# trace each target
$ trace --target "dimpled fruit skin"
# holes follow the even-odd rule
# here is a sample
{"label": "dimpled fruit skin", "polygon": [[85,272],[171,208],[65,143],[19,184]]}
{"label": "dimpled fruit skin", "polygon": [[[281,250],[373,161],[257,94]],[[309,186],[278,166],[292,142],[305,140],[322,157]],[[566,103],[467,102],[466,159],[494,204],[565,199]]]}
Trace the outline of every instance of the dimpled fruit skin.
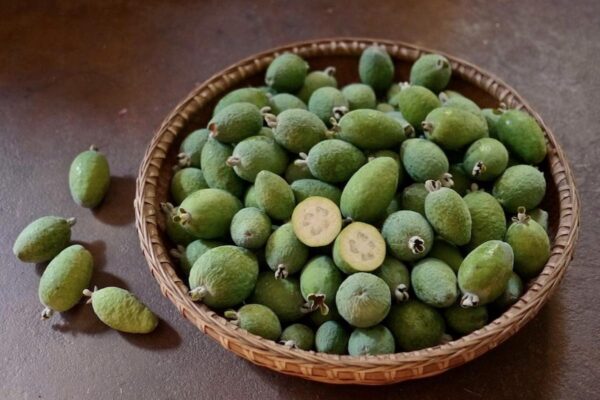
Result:
{"label": "dimpled fruit skin", "polygon": [[27,226],[23,230],[18,236],[13,246],[13,253],[20,261],[32,263],[38,263],[47,261],[53,258],[68,245],[71,235],[71,228],[69,222],[64,218],[53,216],[44,216],[32,222]]}
{"label": "dimpled fruit skin", "polygon": [[176,172],[171,181],[170,190],[172,196],[176,204],[180,204],[187,196],[196,191],[201,189],[205,189],[209,187],[204,177],[203,173],[200,169],[191,167],[189,168],[184,168]]}
{"label": "dimpled fruit skin", "polygon": [[359,272],[348,276],[340,286],[336,295],[336,306],[340,314],[347,322],[356,327],[365,328],[376,325],[382,321],[387,315],[390,309],[391,303],[391,297],[389,289],[386,283],[380,278],[372,274]]}
{"label": "dimpled fruit skin", "polygon": [[270,102],[271,112],[276,115],[288,109],[302,109],[306,110],[307,106],[302,100],[295,96],[287,93],[280,93],[271,97]]}
{"label": "dimpled fruit skin", "polygon": [[286,169],[289,161],[287,154],[283,148],[276,143],[274,139],[264,136],[257,135],[245,139],[236,145],[231,156],[239,158],[239,165],[234,165],[233,169],[238,176],[243,179],[250,182],[254,182],[258,173],[264,169],[278,175],[282,174]]}
{"label": "dimpled fruit skin", "polygon": [[271,340],[277,340],[281,334],[281,325],[279,320],[274,312],[266,306],[258,304],[247,304],[240,308],[237,313],[237,319],[239,322],[239,327],[255,335]]}
{"label": "dimpled fruit skin", "polygon": [[303,317],[302,306],[305,300],[302,296],[298,279],[294,277],[288,277],[284,279],[275,279],[273,272],[260,272],[253,294],[250,298],[250,302],[261,304],[270,308],[278,317],[283,322],[293,322],[298,320]]}
{"label": "dimpled fruit skin", "polygon": [[204,146],[202,151],[201,166],[206,182],[210,188],[225,190],[238,197],[241,196],[244,190],[244,181],[236,175],[233,169],[226,164],[227,159],[233,154],[233,147],[228,144],[222,143],[215,139],[209,138]]}
{"label": "dimpled fruit skin", "polygon": [[389,55],[386,50],[378,46],[373,45],[364,50],[359,60],[359,73],[361,82],[370,86],[377,92],[384,93],[392,83],[394,75],[394,65]]}
{"label": "dimpled fruit skin", "polygon": [[313,71],[308,74],[305,79],[303,86],[297,94],[298,97],[306,104],[309,100],[311,95],[318,89],[322,87],[333,87],[337,88],[337,82],[334,76],[331,75],[324,71]]}
{"label": "dimpled fruit skin", "polygon": [[431,140],[447,150],[458,150],[475,141],[488,135],[486,122],[471,112],[466,110],[453,107],[441,107],[430,112],[424,120],[432,125],[432,129],[426,132],[427,139]]}
{"label": "dimpled fruit skin", "polygon": [[424,182],[431,179],[436,180],[440,178],[444,173],[448,172],[449,166],[448,160],[442,149],[432,142],[421,138],[409,139],[402,143],[400,153],[400,157],[405,170],[411,178],[417,182]]}
{"label": "dimpled fruit skin", "polygon": [[255,256],[248,250],[236,246],[226,245],[208,250],[198,258],[191,269],[189,278],[190,290],[202,286],[207,290],[206,294],[201,301],[209,307],[220,308],[232,307],[242,302],[251,294],[257,280],[259,267]]}
{"label": "dimpled fruit skin", "polygon": [[349,334],[340,322],[334,321],[327,321],[318,328],[315,337],[315,347],[317,352],[342,355],[347,353],[347,346],[349,339]]}
{"label": "dimpled fruit skin", "polygon": [[289,275],[299,271],[304,265],[308,257],[309,251],[308,247],[299,240],[294,233],[292,223],[286,223],[275,230],[271,235],[267,241],[265,249],[266,262],[272,270],[276,270],[279,264],[284,264]]}
{"label": "dimpled fruit skin", "polygon": [[315,340],[315,335],[312,329],[304,324],[297,323],[291,325],[284,329],[279,340],[283,342],[289,341],[293,341],[296,347],[306,351],[313,349]]}
{"label": "dimpled fruit skin", "polygon": [[494,197],[485,191],[476,191],[468,194],[463,198],[470,212],[472,222],[471,239],[468,244],[468,248],[473,249],[483,243],[490,240],[502,240],[506,232],[506,218],[502,207]]}
{"label": "dimpled fruit skin", "polygon": [[198,258],[203,254],[209,250],[216,247],[224,245],[224,243],[215,241],[210,241],[201,239],[197,239],[190,243],[186,246],[185,251],[180,260],[180,266],[188,276],[193,265]]}
{"label": "dimpled fruit skin", "polygon": [[327,127],[319,117],[309,111],[300,109],[291,109],[282,112],[277,117],[277,125],[273,130],[276,142],[291,152],[298,153],[302,152],[307,153],[316,144],[326,138]]}
{"label": "dimpled fruit skin", "polygon": [[[285,172],[284,177],[288,183],[292,184],[294,182],[298,180],[307,179],[313,179],[314,177],[310,172],[307,165],[303,164],[299,165],[292,162],[287,167]],[[341,195],[341,190],[340,193]]]}
{"label": "dimpled fruit skin", "polygon": [[[390,215],[384,222],[381,232],[389,248],[395,257],[403,261],[415,261],[425,257],[428,253],[433,245],[434,235],[432,228],[425,218],[420,214],[416,212],[408,210],[401,210]],[[409,239],[417,235],[423,241],[424,251],[415,255],[409,247]]]}
{"label": "dimpled fruit skin", "polygon": [[238,246],[250,249],[256,249],[261,247],[265,244],[271,233],[272,227],[269,217],[263,212],[257,208],[243,208],[235,214],[232,220],[230,228],[230,232],[233,242]]}
{"label": "dimpled fruit skin", "polygon": [[464,259],[460,251],[457,247],[450,243],[440,238],[436,238],[430,252],[428,254],[429,257],[435,258],[440,260],[444,262],[453,269],[454,272],[457,273]]}
{"label": "dimpled fruit skin", "polygon": [[221,111],[225,107],[234,103],[244,102],[254,104],[259,109],[269,105],[269,99],[266,92],[258,88],[240,88],[226,94],[217,104],[212,114],[215,115]]}
{"label": "dimpled fruit skin", "polygon": [[94,312],[103,323],[116,330],[128,333],[148,333],[154,330],[158,323],[158,319],[156,315],[142,303],[131,293],[126,290],[115,287],[106,287],[94,292],[92,296],[92,304]]}
{"label": "dimpled fruit skin", "polygon": [[266,212],[271,218],[283,221],[287,220],[291,217],[295,204],[294,194],[288,183],[281,177],[269,171],[264,170],[258,173],[255,181],[256,201],[260,209]]}
{"label": "dimpled fruit skin", "polygon": [[68,310],[77,304],[83,295],[82,291],[89,286],[93,270],[93,263],[92,254],[80,245],[73,245],[63,250],[49,263],[40,279],[38,293],[41,303],[53,310],[60,312]]}
{"label": "dimpled fruit skin", "polygon": [[377,102],[376,95],[374,91],[370,86],[364,84],[356,83],[345,86],[342,90],[342,93],[348,101],[349,107],[350,110],[361,109],[375,109]]}
{"label": "dimpled fruit skin", "polygon": [[259,109],[254,105],[250,103],[235,103],[225,107],[216,114],[209,123],[209,127],[214,124],[216,127],[216,134],[214,138],[223,143],[236,143],[248,137],[257,135],[263,125],[263,118]]}
{"label": "dimpled fruit skin", "polygon": [[425,187],[424,183],[417,182],[410,185],[404,188],[401,194],[401,208],[405,210],[410,210],[418,213],[424,216],[425,215],[424,204],[428,193],[429,193]]}
{"label": "dimpled fruit skin", "polygon": [[444,316],[447,324],[452,330],[462,335],[468,334],[486,325],[488,320],[488,313],[486,307],[484,306],[468,308],[464,308],[459,305],[454,305],[444,311]]}
{"label": "dimpled fruit skin", "polygon": [[300,179],[293,182],[291,185],[297,205],[308,197],[317,196],[324,197],[332,201],[339,206],[342,191],[335,186],[316,179]]}
{"label": "dimpled fruit skin", "polygon": [[308,154],[307,163],[312,175],[321,180],[330,183],[335,183],[344,182],[351,178],[356,171],[365,164],[367,160],[363,152],[353,145],[342,140],[334,139],[329,139],[321,142],[315,145]]}
{"label": "dimpled fruit skin", "polygon": [[457,279],[453,270],[443,261],[432,258],[428,258],[420,261],[414,266],[411,272],[411,281],[413,290],[418,298],[425,303],[434,307],[443,308],[451,306],[456,300],[458,296]]}
{"label": "dimpled fruit skin", "polygon": [[348,344],[348,353],[352,356],[376,355],[383,354],[390,354],[395,352],[395,344],[393,336],[389,329],[382,325],[378,325],[370,328],[358,328],[354,330],[350,336]]}
{"label": "dimpled fruit skin", "polygon": [[325,303],[330,306],[335,304],[335,295],[343,280],[343,276],[330,257],[326,256],[319,256],[309,261],[303,269],[300,278],[300,286],[303,297],[307,299],[309,294],[321,294],[325,295]]}
{"label": "dimpled fruit skin", "polygon": [[221,237],[228,233],[232,218],[242,207],[242,205],[238,198],[223,190],[217,189],[203,189],[190,194],[181,204],[179,210],[181,212],[186,211],[191,217],[187,223],[180,223],[186,231],[198,238],[207,239],[212,239]]}
{"label": "dimpled fruit skin", "polygon": [[514,252],[514,269],[522,278],[527,279],[531,278],[539,274],[544,267],[546,262],[550,256],[550,242],[547,234],[543,227],[533,220],[529,219],[524,222],[515,222],[511,224],[507,231],[505,240],[512,248]]}
{"label": "dimpled fruit skin", "polygon": [[353,175],[344,188],[340,201],[340,208],[343,215],[350,218],[355,221],[374,222],[381,218],[385,213],[386,208],[394,197],[397,189],[399,175],[397,165],[395,161],[388,157],[381,157],[369,162],[362,167]]}
{"label": "dimpled fruit skin", "polygon": [[318,116],[325,124],[329,124],[330,120],[333,116],[333,109],[336,107],[344,107],[348,108],[348,102],[340,90],[332,87],[323,87],[316,90],[311,96],[308,103],[308,110]]}
{"label": "dimpled fruit skin", "polygon": [[516,303],[523,293],[524,289],[523,281],[518,274],[513,271],[510,276],[505,290],[492,304],[493,308],[500,310],[504,310],[511,306],[512,304]]}
{"label": "dimpled fruit skin", "polygon": [[77,204],[86,208],[94,208],[102,201],[108,189],[110,182],[110,173],[108,163],[104,155],[94,150],[89,150],[81,153],[74,159],[70,167],[69,178],[69,185],[72,197]]}
{"label": "dimpled fruit skin", "polygon": [[387,256],[382,264],[374,273],[377,276],[384,280],[389,287],[392,297],[395,296],[395,292],[399,284],[404,284],[408,290],[410,286],[410,274],[405,264],[398,260],[390,256]]}
{"label": "dimpled fruit skin", "polygon": [[432,110],[441,107],[441,103],[436,95],[427,88],[420,86],[412,86],[411,86],[400,89],[402,90],[389,101],[398,107],[405,119],[416,129],[420,131],[421,129],[421,124]]}
{"label": "dimpled fruit skin", "polygon": [[417,300],[409,300],[408,302],[400,303],[392,306],[386,324],[393,334],[400,348],[405,351],[411,351],[436,346],[441,342],[445,327],[444,321],[441,315],[433,308]]}
{"label": "dimpled fruit skin", "polygon": [[538,123],[527,113],[517,110],[507,110],[499,119],[496,126],[499,139],[506,145],[509,150],[526,163],[531,164],[539,164],[545,157],[547,152],[544,135]]}
{"label": "dimpled fruit skin", "polygon": [[496,181],[493,188],[493,195],[509,213],[516,213],[519,207],[524,207],[528,210],[536,208],[540,203],[545,195],[546,187],[546,182],[543,173],[538,170],[534,167],[527,165],[516,165],[507,169]]}
{"label": "dimpled fruit skin", "polygon": [[200,129],[190,133],[182,142],[179,149],[179,153],[185,153],[189,157],[190,161],[190,167],[201,168],[201,156],[202,150],[205,144],[208,139],[210,133],[208,129]]}
{"label": "dimpled fruit skin", "polygon": [[413,85],[418,85],[426,87],[434,92],[438,92],[444,89],[450,80],[452,72],[449,61],[443,56],[435,54],[428,54],[421,57],[415,61],[410,70],[410,83]]}
{"label": "dimpled fruit skin", "polygon": [[403,126],[398,120],[387,114],[377,110],[363,109],[351,111],[342,117],[339,122],[339,130],[336,134],[336,138],[349,142],[358,147],[364,150],[376,150],[392,148],[398,145],[405,140],[405,135]]}
{"label": "dimpled fruit skin", "polygon": [[492,240],[484,243],[469,253],[461,265],[458,272],[458,282],[461,292],[474,294],[479,297],[479,305],[484,305],[493,301],[501,295],[505,290],[513,269],[514,254],[510,245],[506,243],[496,240]]}
{"label": "dimpled fruit skin", "polygon": [[303,86],[308,70],[309,66],[302,58],[295,54],[289,53],[285,53],[276,57],[267,68],[265,82],[272,88],[278,92],[284,92],[293,93],[299,90]]}
{"label": "dimpled fruit skin", "polygon": [[[491,138],[482,138],[472,143],[466,151],[463,162],[463,167],[466,172],[476,180],[481,181],[491,181],[503,173],[507,166],[509,157],[508,152],[502,143],[495,139]],[[485,170],[480,175],[473,175],[473,169],[479,161],[483,162],[485,166]]]}
{"label": "dimpled fruit skin", "polygon": [[466,203],[458,193],[448,188],[443,187],[428,194],[425,201],[425,212],[427,219],[438,235],[453,244],[460,246],[467,244],[471,239],[472,222],[470,213]]}

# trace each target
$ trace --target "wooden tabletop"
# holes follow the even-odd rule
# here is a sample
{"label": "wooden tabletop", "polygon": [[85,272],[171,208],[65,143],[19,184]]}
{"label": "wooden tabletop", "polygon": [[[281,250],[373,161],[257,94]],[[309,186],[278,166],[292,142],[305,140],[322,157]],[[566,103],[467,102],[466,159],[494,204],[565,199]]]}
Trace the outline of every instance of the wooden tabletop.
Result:
{"label": "wooden tabletop", "polygon": [[[0,341],[0,399],[348,399],[352,398],[417,399],[591,399],[600,397],[600,316],[600,258],[598,208],[600,200],[600,142],[598,108],[600,101],[600,3],[594,0],[568,1],[356,1],[346,2],[320,1],[143,1],[72,1],[18,2],[0,0],[0,165],[2,188],[0,195]],[[475,361],[437,377],[384,387],[333,386],[308,382],[262,369],[234,356],[182,318],[172,304],[161,295],[140,251],[133,215],[134,182],[145,148],[162,119],[191,89],[218,70],[253,53],[292,41],[330,36],[362,36],[407,41],[454,54],[500,76],[524,96],[553,130],[573,165],[583,205],[581,234],[575,257],[559,290],[535,319],[504,344]],[[99,286],[116,285],[129,288],[161,317],[159,329],[145,336],[124,335],[107,328],[83,305],[43,323],[36,291],[43,267],[19,263],[10,250],[19,231],[33,219],[47,214],[78,217],[73,237],[92,251],[97,267],[92,281]],[[92,143],[108,156],[113,176],[110,192],[102,206],[93,212],[74,205],[67,187],[68,168],[74,156]]]}

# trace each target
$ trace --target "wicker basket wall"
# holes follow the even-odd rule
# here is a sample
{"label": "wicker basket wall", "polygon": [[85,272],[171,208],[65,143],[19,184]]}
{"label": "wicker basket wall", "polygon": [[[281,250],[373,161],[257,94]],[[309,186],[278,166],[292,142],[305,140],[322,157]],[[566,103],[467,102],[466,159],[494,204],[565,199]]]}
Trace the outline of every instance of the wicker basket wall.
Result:
{"label": "wicker basket wall", "polygon": [[160,210],[159,203],[168,199],[168,186],[179,143],[191,131],[206,124],[217,100],[233,88],[261,83],[266,68],[274,56],[285,51],[294,51],[309,61],[313,70],[332,65],[337,68],[337,76],[340,86],[349,82],[358,80],[357,67],[358,57],[366,46],[377,43],[385,46],[397,65],[397,80],[407,80],[410,64],[422,54],[431,51],[416,46],[394,41],[349,38],[306,41],[290,45],[254,55],[216,74],[195,89],[165,120],[154,136],[147,150],[139,171],[135,203],[136,223],[143,252],[164,296],[174,303],[183,316],[224,347],[256,364],[287,374],[323,382],[342,384],[387,384],[434,375],[472,360],[498,345],[514,334],[538,313],[561,280],[572,257],[579,228],[579,202],[573,176],[565,156],[554,136],[535,111],[531,109],[516,91],[491,74],[455,57],[446,54],[452,65],[453,75],[451,87],[467,94],[483,106],[495,106],[502,102],[513,108],[525,109],[535,117],[544,129],[548,142],[548,158],[544,166],[549,188],[543,207],[550,212],[552,254],[541,274],[528,285],[528,290],[518,302],[502,315],[483,328],[457,340],[433,348],[384,356],[355,357],[330,355],[289,348],[250,334],[238,328],[202,304],[192,303],[187,294],[187,285],[176,272],[177,268],[168,253],[170,245],[163,235],[164,217]]}

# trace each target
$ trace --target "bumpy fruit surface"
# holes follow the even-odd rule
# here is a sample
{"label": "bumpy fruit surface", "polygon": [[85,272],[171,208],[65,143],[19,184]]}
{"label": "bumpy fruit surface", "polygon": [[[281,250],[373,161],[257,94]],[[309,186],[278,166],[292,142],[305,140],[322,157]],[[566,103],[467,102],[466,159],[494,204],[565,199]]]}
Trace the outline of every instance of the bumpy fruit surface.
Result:
{"label": "bumpy fruit surface", "polygon": [[18,236],[13,246],[13,252],[16,257],[23,262],[36,263],[44,262],[52,259],[68,245],[71,237],[71,227],[76,223],[74,218],[67,219],[54,216],[46,216],[35,220],[28,225]]}

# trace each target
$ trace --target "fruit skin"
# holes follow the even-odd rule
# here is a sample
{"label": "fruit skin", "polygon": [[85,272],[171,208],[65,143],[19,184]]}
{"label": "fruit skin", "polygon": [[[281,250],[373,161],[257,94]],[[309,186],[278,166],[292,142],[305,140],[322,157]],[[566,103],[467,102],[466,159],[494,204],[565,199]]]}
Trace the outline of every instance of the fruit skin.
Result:
{"label": "fruit skin", "polygon": [[431,91],[425,87],[414,85],[410,85],[401,87],[401,91],[390,100],[391,104],[398,107],[404,117],[416,130],[421,131],[421,125],[431,111],[441,106],[441,103],[436,95]]}
{"label": "fruit skin", "polygon": [[423,129],[427,138],[446,150],[458,150],[468,145],[481,138],[488,136],[487,125],[485,121],[471,112],[463,109],[452,107],[441,107],[431,111],[427,116],[423,124]]}
{"label": "fruit skin", "polygon": [[[385,256],[385,242],[379,231],[374,226],[359,222],[353,222],[342,230],[335,240],[332,252],[335,265],[346,274],[351,274],[363,271],[372,271],[379,267],[384,260]],[[361,259],[364,265],[351,264],[353,260],[348,258],[348,252],[358,252],[358,250],[352,248],[353,239],[348,239],[354,232],[358,237],[363,236],[364,240],[369,240],[369,246],[372,252],[367,253],[373,261],[365,260],[363,252]],[[347,238],[350,250],[344,242]],[[343,252],[346,247],[346,253]],[[363,232],[369,231],[367,234]],[[377,250],[380,250],[378,254]]]}
{"label": "fruit skin", "polygon": [[270,102],[271,112],[276,115],[288,109],[307,109],[307,105],[303,101],[297,97],[288,93],[280,93],[275,95],[270,98]]}
{"label": "fruit skin", "polygon": [[405,170],[410,177],[417,182],[424,182],[431,179],[436,180],[441,178],[449,169],[449,163],[447,158],[441,148],[434,143],[425,139],[419,138],[405,140],[402,144],[400,152],[400,157]]}
{"label": "fruit skin", "polygon": [[425,202],[425,213],[427,219],[437,234],[450,243],[460,246],[467,244],[471,239],[472,221],[468,206],[460,195],[455,191],[448,188],[442,187],[438,189],[430,192],[427,196]]}
{"label": "fruit skin", "polygon": [[498,139],[497,125],[499,120],[503,113],[502,111],[498,109],[485,108],[481,110],[482,114],[486,120],[488,127],[489,137],[492,138]]}
{"label": "fruit skin", "polygon": [[281,112],[277,117],[276,122],[272,127],[276,142],[292,153],[307,152],[317,143],[326,138],[327,128],[321,119],[313,113],[306,110],[298,109],[292,109]]}
{"label": "fruit skin", "polygon": [[507,168],[494,184],[492,193],[508,213],[516,213],[519,207],[525,207],[527,210],[536,208],[540,203],[545,195],[546,187],[546,182],[543,173],[534,167],[527,165],[518,165]]}
{"label": "fruit skin", "polygon": [[464,196],[471,187],[472,183],[469,176],[465,172],[462,164],[451,164],[448,171],[452,177],[453,183],[451,188],[462,196]]}
{"label": "fruit skin", "polygon": [[297,204],[309,197],[318,196],[327,198],[339,206],[342,191],[335,186],[316,179],[300,179],[293,182],[291,186]]}
{"label": "fruit skin", "polygon": [[510,276],[505,291],[490,305],[498,310],[503,310],[507,309],[515,303],[516,303],[523,293],[524,291],[524,287],[523,282],[519,275],[513,271]]}
{"label": "fruit skin", "polygon": [[233,147],[228,144],[222,143],[215,139],[209,138],[204,146],[202,151],[201,166],[206,182],[210,188],[225,190],[240,198],[244,190],[244,181],[236,174],[232,168],[227,165],[227,159],[233,155]]}
{"label": "fruit skin", "polygon": [[344,319],[340,316],[334,303],[333,305],[329,307],[329,311],[328,314],[324,315],[319,311],[321,310],[316,310],[308,315],[308,317],[313,324],[318,327],[329,321],[333,321],[340,322]]}
{"label": "fruit skin", "polygon": [[347,347],[350,335],[343,326],[342,324],[336,321],[327,321],[318,328],[315,335],[315,348],[317,352],[342,355],[347,353]]}
{"label": "fruit skin", "polygon": [[269,267],[274,271],[284,269],[287,275],[291,275],[299,271],[304,265],[308,257],[309,252],[309,248],[300,241],[294,233],[293,228],[291,223],[286,223],[275,230],[271,235],[267,241],[265,249],[266,260]]}
{"label": "fruit skin", "polygon": [[441,238],[436,238],[432,247],[428,255],[429,257],[437,259],[442,261],[452,268],[455,273],[457,273],[464,259],[460,251],[457,247]]}
{"label": "fruit skin", "polygon": [[408,302],[400,303],[392,306],[389,315],[386,320],[385,324],[391,331],[396,339],[397,344],[399,348],[405,351],[410,351],[422,349],[435,346],[441,343],[445,328],[444,319],[435,308],[429,306],[417,300],[409,300]]}
{"label": "fruit skin", "polygon": [[335,78],[335,68],[329,67],[322,71],[313,71],[308,74],[305,79],[302,88],[298,91],[297,95],[304,103],[308,103],[311,96],[316,90],[322,87],[332,87],[337,88],[337,82]]}
{"label": "fruit skin", "polygon": [[514,222],[509,227],[506,233],[505,241],[512,247],[514,254],[514,270],[518,275],[524,279],[529,279],[538,275],[544,267],[550,255],[551,250],[549,237],[543,227],[523,213],[519,213]]}
{"label": "fruit skin", "polygon": [[91,301],[94,312],[101,321],[113,329],[123,332],[143,334],[152,332],[158,324],[158,319],[156,315],[130,292],[124,289],[116,287],[104,287],[91,293]]}
{"label": "fruit skin", "polygon": [[436,54],[428,54],[419,57],[412,66],[410,72],[410,81],[411,85],[419,85],[427,88],[434,92],[439,92],[445,88],[449,82],[451,77],[452,71],[449,61],[444,56]]}
{"label": "fruit skin", "polygon": [[248,187],[244,196],[244,202],[243,200],[244,207],[248,208],[249,207],[254,207],[258,208],[258,205],[256,201],[256,194],[255,187],[256,186],[252,185]]}
{"label": "fruit skin", "polygon": [[242,207],[240,200],[231,194],[223,190],[217,189],[202,189],[191,194],[182,202],[173,220],[178,223],[188,232],[197,238],[206,239],[213,239],[222,237],[229,232],[229,227],[234,216]]}
{"label": "fruit skin", "polygon": [[323,87],[316,90],[311,96],[308,103],[308,110],[318,116],[325,124],[329,124],[332,117],[334,117],[334,108],[341,107],[348,109],[349,105],[347,100],[344,96],[341,91],[336,88],[330,87]]}
{"label": "fruit skin", "polygon": [[363,51],[359,60],[359,74],[361,82],[370,86],[377,92],[381,93],[385,92],[392,83],[394,76],[395,69],[392,59],[383,47],[372,45]]}
{"label": "fruit skin", "polygon": [[369,162],[359,169],[350,179],[342,191],[342,195],[340,201],[340,207],[342,214],[346,217],[352,218],[353,221],[374,222],[378,221],[385,213],[386,208],[394,197],[397,189],[399,175],[396,162],[392,159],[388,157],[381,157]]}
{"label": "fruit skin", "polygon": [[392,112],[395,111],[395,107],[390,104],[386,103],[378,103],[376,107],[376,110],[386,113]]}
{"label": "fruit skin", "polygon": [[302,309],[304,302],[301,292],[298,279],[294,277],[289,277],[285,279],[276,279],[271,272],[261,272],[256,283],[253,294],[250,299],[251,302],[261,304],[270,308],[278,317],[281,321],[285,323],[297,321],[304,316]]}
{"label": "fruit skin", "polygon": [[227,164],[233,167],[233,169],[238,176],[243,179],[250,182],[254,182],[258,173],[264,169],[280,176],[286,170],[289,160],[286,152],[276,143],[274,139],[258,135],[244,139],[235,146],[231,157],[227,159]]}
{"label": "fruit skin", "polygon": [[481,111],[480,107],[473,101],[461,95],[448,95],[447,92],[442,92],[439,96],[442,103],[442,107],[446,107],[462,109],[462,110],[470,112],[475,115],[487,126],[487,122]]}
{"label": "fruit skin", "polygon": [[[400,92],[402,88],[402,84],[398,83],[392,83],[389,87],[386,93],[386,97],[385,98],[388,102],[393,98]],[[382,103],[385,104],[387,103]]]}
{"label": "fruit skin", "polygon": [[182,142],[179,149],[179,157],[181,162],[186,166],[197,168],[201,168],[201,156],[202,150],[207,140],[208,140],[210,131],[207,129],[200,129],[190,133]]}
{"label": "fruit skin", "polygon": [[[501,175],[507,167],[509,155],[507,150],[501,142],[492,138],[482,138],[472,143],[467,150],[464,157],[463,164],[464,171],[477,181],[491,181]],[[483,164],[483,168],[479,167]]]}
{"label": "fruit skin", "polygon": [[290,53],[285,53],[276,57],[271,63],[267,69],[265,79],[266,84],[277,92],[293,93],[301,89],[304,83],[309,67],[308,63],[296,54]]}
{"label": "fruit skin", "polygon": [[207,125],[210,132],[210,137],[214,138],[223,143],[237,143],[246,138],[252,136],[257,135],[263,126],[263,117],[260,110],[254,105],[250,103],[235,103],[225,107],[216,114]]}
{"label": "fruit skin", "polygon": [[425,218],[420,214],[416,212],[408,210],[402,210],[388,216],[383,225],[381,231],[386,242],[393,255],[400,260],[410,262],[423,258],[428,254],[433,244],[434,238],[433,229]]}
{"label": "fruit skin", "polygon": [[287,220],[291,217],[295,204],[294,194],[288,183],[281,177],[269,171],[264,170],[258,173],[255,181],[256,201],[260,209],[267,213],[271,218],[283,221]]}
{"label": "fruit skin", "polygon": [[342,140],[335,139],[331,139],[320,142],[313,146],[308,154],[306,162],[312,175],[322,181],[330,183],[337,183],[344,182],[350,179],[355,172],[366,163],[367,159],[362,151],[353,145]]}
{"label": "fruit skin", "polygon": [[40,279],[38,291],[38,295],[41,303],[51,310],[59,312],[63,312],[69,310],[77,304],[83,295],[82,291],[89,286],[91,280],[93,269],[93,258],[89,251],[80,245],[72,245],[61,251],[48,265],[44,271]]}
{"label": "fruit skin", "polygon": [[361,149],[366,150],[378,150],[392,148],[398,145],[404,141],[406,137],[403,125],[395,118],[383,112],[377,110],[363,109],[358,109],[345,114],[340,120],[336,129],[336,138],[349,142]]}
{"label": "fruit skin", "polygon": [[234,90],[225,95],[217,104],[213,112],[213,116],[229,105],[242,102],[254,104],[259,109],[269,105],[269,99],[265,91],[258,88],[247,87]]}
{"label": "fruit skin", "polygon": [[385,113],[400,122],[403,128],[406,137],[414,137],[416,133],[414,128],[404,117],[400,111],[392,110]]}
{"label": "fruit skin", "polygon": [[230,228],[230,232],[233,242],[238,246],[250,249],[256,249],[264,246],[272,231],[272,226],[269,217],[263,212],[257,208],[243,208],[235,214],[231,222]]}
{"label": "fruit skin", "polygon": [[372,274],[360,272],[348,276],[340,286],[336,295],[336,305],[339,313],[346,321],[355,327],[362,328],[367,328],[379,324],[387,315],[390,309],[391,303],[391,297],[389,289],[385,281]]}
{"label": "fruit skin", "polygon": [[282,333],[280,338],[280,342],[293,344],[294,347],[307,351],[313,349],[315,342],[315,334],[311,328],[303,324],[297,323],[291,325],[284,329]]}
{"label": "fruit skin", "polygon": [[54,216],[44,216],[33,221],[23,229],[16,239],[12,249],[15,256],[22,262],[35,263],[39,263],[51,260],[67,246],[71,237],[71,226],[75,224],[75,218],[66,219]]}
{"label": "fruit skin", "polygon": [[165,215],[165,230],[169,239],[176,244],[185,246],[197,239],[197,238],[185,229],[182,225],[177,222],[175,222],[174,217],[178,215],[179,211],[179,207],[173,207],[173,205],[169,203],[161,203],[161,207]]}
{"label": "fruit skin", "polygon": [[410,185],[404,188],[401,194],[401,198],[400,202],[401,206],[401,209],[413,211],[425,216],[424,203],[428,193],[429,193],[425,187],[424,183],[417,182]]}
{"label": "fruit skin", "polygon": [[354,330],[350,336],[348,344],[348,353],[352,356],[377,355],[384,354],[391,354],[395,352],[395,346],[394,337],[387,327],[381,325],[377,325],[370,328],[358,328]]}
{"label": "fruit skin", "polygon": [[73,161],[70,167],[69,178],[69,185],[71,194],[73,199],[77,204],[86,208],[93,208],[99,205],[107,193],[110,182],[110,172],[108,163],[105,156],[92,147],[92,148],[79,154]]}
{"label": "fruit skin", "polygon": [[454,305],[444,311],[444,316],[447,324],[453,331],[462,335],[468,334],[485,326],[488,321],[488,313],[485,306],[469,308],[464,308],[459,305]]}
{"label": "fruit skin", "polygon": [[473,250],[465,258],[458,271],[458,282],[460,290],[464,295],[461,301],[461,306],[468,307],[487,304],[493,301],[501,295],[505,290],[513,269],[514,254],[510,245],[506,243],[496,240],[492,240],[484,243]]}
{"label": "fruit skin", "polygon": [[463,199],[469,210],[472,222],[471,239],[468,244],[468,249],[473,249],[485,242],[492,240],[502,240],[506,232],[506,220],[503,208],[497,200],[491,195],[485,191],[479,190],[467,194]]}
{"label": "fruit skin", "polygon": [[197,190],[209,188],[202,171],[197,168],[190,167],[181,169],[175,173],[171,180],[170,189],[171,194],[176,204],[180,204],[186,197]]}
{"label": "fruit skin", "polygon": [[225,317],[228,318],[233,319],[233,323],[252,334],[271,340],[277,340],[281,334],[281,325],[275,313],[266,306],[258,304],[246,304],[240,308],[237,312],[230,310],[225,312]]}
{"label": "fruit skin", "polygon": [[240,247],[229,245],[225,245],[208,250],[198,258],[191,269],[189,278],[190,294],[194,301],[199,300],[210,307],[221,309],[234,306],[241,303],[252,293],[258,278],[259,267],[255,256],[249,251]]}
{"label": "fruit skin", "polygon": [[530,218],[542,226],[547,233],[549,228],[548,221],[548,213],[544,210],[540,208],[537,208],[533,210],[528,212]]}
{"label": "fruit skin", "polygon": [[393,299],[398,302],[407,301],[409,297],[408,291],[410,287],[410,273],[405,264],[393,257],[387,256],[381,266],[374,273],[375,275],[384,280],[390,289],[390,293]]}
{"label": "fruit skin", "polygon": [[349,110],[362,109],[375,109],[377,104],[376,94],[373,89],[369,86],[365,84],[357,83],[346,85],[342,90],[342,93],[347,100],[349,106]]}
{"label": "fruit skin", "polygon": [[545,158],[547,151],[544,135],[536,120],[528,114],[519,110],[509,110],[504,112],[497,122],[496,128],[499,140],[504,143],[510,152],[528,164],[538,164]]}
{"label": "fruit skin", "polygon": [[[285,180],[291,185],[293,183],[298,180],[307,179],[313,179],[314,177],[310,172],[306,164],[300,164],[290,163],[287,167],[284,176]],[[341,196],[341,190],[340,193]]]}
{"label": "fruit skin", "polygon": [[459,295],[457,285],[457,278],[452,268],[442,261],[434,258],[427,258],[418,262],[413,268],[411,272],[411,284],[417,298],[426,304],[438,308],[445,308],[454,304]]}
{"label": "fruit skin", "polygon": [[193,265],[198,258],[203,254],[209,250],[216,247],[223,246],[224,243],[216,241],[212,241],[201,239],[197,239],[187,245],[183,251],[179,248],[174,254],[179,260],[180,266],[185,274],[189,276],[190,271]]}
{"label": "fruit skin", "polygon": [[300,286],[303,298],[307,301],[310,294],[317,294],[325,296],[324,300],[326,305],[330,307],[335,306],[335,296],[337,291],[343,280],[343,276],[330,257],[326,256],[318,256],[309,261],[303,269],[300,278]]}

